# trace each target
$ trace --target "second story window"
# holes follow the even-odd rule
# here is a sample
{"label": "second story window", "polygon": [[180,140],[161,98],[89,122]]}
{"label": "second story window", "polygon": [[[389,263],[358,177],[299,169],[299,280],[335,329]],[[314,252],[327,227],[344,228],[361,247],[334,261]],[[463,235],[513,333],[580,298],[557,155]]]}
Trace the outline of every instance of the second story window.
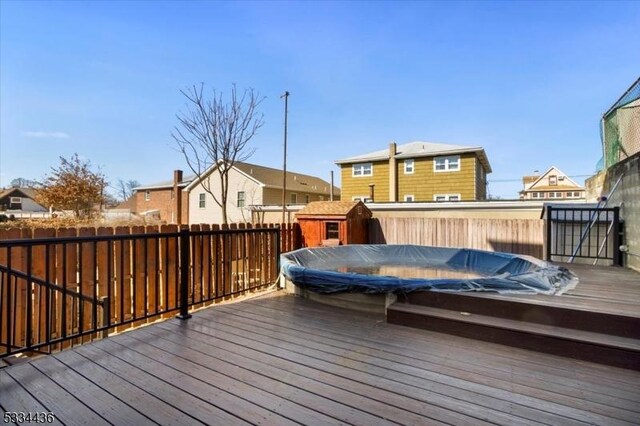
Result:
{"label": "second story window", "polygon": [[297,194],[295,193],[291,193],[290,196],[290,203],[293,204],[297,204]]}
{"label": "second story window", "polygon": [[237,196],[237,207],[244,207],[245,205],[245,192],[243,191],[238,191]]}
{"label": "second story window", "polygon": [[206,194],[204,193],[200,193],[199,196],[199,208],[205,208],[206,206]]}
{"label": "second story window", "polygon": [[145,193],[144,197],[145,201],[150,201],[151,199],[151,194],[149,190],[146,190]]}
{"label": "second story window", "polygon": [[372,176],[373,172],[373,168],[372,163],[362,163],[358,164],[354,164],[352,167],[352,176],[356,177],[363,176]]}
{"label": "second story window", "polygon": [[414,202],[414,195],[405,195],[404,197],[404,201],[407,202]]}
{"label": "second story window", "polygon": [[558,181],[557,182],[557,177],[556,175],[552,175],[550,176],[549,177],[549,185],[553,186],[557,185]]}
{"label": "second story window", "polygon": [[439,157],[434,157],[434,172],[456,171],[460,171],[460,156],[443,156]]}
{"label": "second story window", "polygon": [[413,174],[414,172],[414,160],[412,159],[408,159],[404,160],[404,173],[407,174]]}
{"label": "second story window", "polygon": [[311,195],[307,194],[305,196],[305,202],[307,205],[310,201],[310,196]]}

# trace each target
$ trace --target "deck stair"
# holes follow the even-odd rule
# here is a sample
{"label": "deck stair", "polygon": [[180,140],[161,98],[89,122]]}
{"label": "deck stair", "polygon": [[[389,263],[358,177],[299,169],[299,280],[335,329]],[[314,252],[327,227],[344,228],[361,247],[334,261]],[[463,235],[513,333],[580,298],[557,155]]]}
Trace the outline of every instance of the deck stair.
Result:
{"label": "deck stair", "polygon": [[425,329],[547,353],[636,370],[640,370],[640,317],[604,308],[595,309],[563,306],[559,303],[554,303],[554,297],[525,299],[499,295],[449,293],[424,291],[402,296],[387,308],[387,321],[391,323]]}

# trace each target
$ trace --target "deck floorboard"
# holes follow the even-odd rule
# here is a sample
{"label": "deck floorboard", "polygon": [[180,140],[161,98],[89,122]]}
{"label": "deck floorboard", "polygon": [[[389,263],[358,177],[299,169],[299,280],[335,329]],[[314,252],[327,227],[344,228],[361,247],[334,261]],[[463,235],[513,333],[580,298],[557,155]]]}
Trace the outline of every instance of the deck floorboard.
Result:
{"label": "deck floorboard", "polygon": [[[358,313],[274,292],[257,298],[203,309],[186,321],[168,320],[48,356],[0,369],[0,406],[4,411],[53,412],[60,424],[253,424],[276,425],[299,424],[446,424],[465,425],[488,424],[523,425],[593,424],[612,425],[635,424],[640,416],[640,373],[596,364],[386,323],[382,315]],[[631,281],[627,290],[618,293],[616,297],[636,293]]]}

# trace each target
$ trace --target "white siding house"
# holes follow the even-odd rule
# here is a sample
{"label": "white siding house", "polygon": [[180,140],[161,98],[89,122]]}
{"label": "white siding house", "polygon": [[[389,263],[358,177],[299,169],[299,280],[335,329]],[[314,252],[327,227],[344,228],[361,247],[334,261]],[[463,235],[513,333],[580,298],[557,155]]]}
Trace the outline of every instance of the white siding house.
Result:
{"label": "white siding house", "polygon": [[[282,186],[283,172],[280,170],[242,162],[237,162],[229,172],[229,180],[227,208],[228,223],[251,222],[252,218],[250,206],[261,205],[282,205]],[[207,171],[200,180],[195,179],[183,190],[188,193],[189,215],[189,224],[222,224],[222,209],[205,189],[208,184],[216,198],[221,199],[220,176],[215,166]],[[305,204],[312,201],[330,200],[331,184],[319,178],[294,172],[287,172],[287,187],[286,196],[287,204]],[[339,190],[334,187],[334,199],[339,199]]]}

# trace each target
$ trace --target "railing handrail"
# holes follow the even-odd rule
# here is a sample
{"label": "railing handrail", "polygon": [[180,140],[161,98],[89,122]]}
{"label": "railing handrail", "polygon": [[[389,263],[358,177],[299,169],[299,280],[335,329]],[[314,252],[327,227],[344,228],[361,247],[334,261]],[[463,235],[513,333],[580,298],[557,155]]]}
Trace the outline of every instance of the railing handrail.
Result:
{"label": "railing handrail", "polygon": [[21,279],[24,279],[52,290],[61,292],[74,297],[78,297],[83,300],[91,303],[95,303],[101,306],[103,305],[103,302],[99,300],[82,294],[73,290],[51,283],[29,274],[9,268],[3,265],[0,265],[0,273],[5,273],[11,276],[15,276]]}

